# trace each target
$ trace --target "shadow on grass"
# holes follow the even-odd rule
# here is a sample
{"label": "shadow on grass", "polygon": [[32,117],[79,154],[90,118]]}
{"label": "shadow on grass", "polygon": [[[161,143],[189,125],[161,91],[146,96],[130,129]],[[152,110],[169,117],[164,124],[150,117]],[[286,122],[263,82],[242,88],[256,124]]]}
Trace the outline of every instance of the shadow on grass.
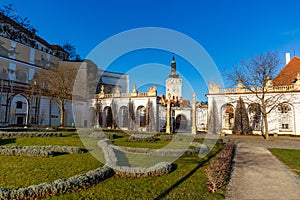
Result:
{"label": "shadow on grass", "polygon": [[[217,152],[211,153],[210,152],[207,156],[200,160],[199,164],[186,175],[179,180],[169,188],[165,191],[155,198],[153,199],[158,200],[165,198],[170,192],[175,189],[181,184],[187,180],[189,178],[206,163],[219,152],[222,148],[220,148]],[[174,169],[177,169],[177,165],[176,168]]]}
{"label": "shadow on grass", "polygon": [[0,145],[4,145],[9,144],[16,143],[16,138],[9,138],[5,139],[1,139],[0,141]]}

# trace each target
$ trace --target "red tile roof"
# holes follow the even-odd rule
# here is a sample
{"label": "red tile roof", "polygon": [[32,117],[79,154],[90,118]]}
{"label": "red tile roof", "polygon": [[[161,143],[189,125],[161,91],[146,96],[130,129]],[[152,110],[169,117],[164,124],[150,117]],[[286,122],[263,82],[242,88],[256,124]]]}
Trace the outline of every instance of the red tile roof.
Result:
{"label": "red tile roof", "polygon": [[297,73],[300,73],[300,58],[296,57],[293,57],[293,58],[281,71],[273,80],[273,85],[291,85],[296,78]]}

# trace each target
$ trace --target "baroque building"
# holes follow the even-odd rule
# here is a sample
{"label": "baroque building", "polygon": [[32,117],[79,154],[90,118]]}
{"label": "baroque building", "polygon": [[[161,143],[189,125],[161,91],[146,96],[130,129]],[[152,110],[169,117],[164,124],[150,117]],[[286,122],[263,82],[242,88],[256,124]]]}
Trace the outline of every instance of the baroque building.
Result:
{"label": "baroque building", "polygon": [[[157,94],[156,85],[151,86],[146,92],[137,91],[136,85],[131,92],[129,89],[129,76],[126,74],[101,70],[92,60],[76,61],[69,61],[67,52],[61,47],[55,44],[50,44],[45,40],[37,35],[34,30],[29,30],[4,15],[0,13],[0,126],[3,127],[15,125],[20,126],[59,126],[60,112],[59,107],[55,102],[55,98],[46,95],[42,95],[34,86],[34,77],[37,71],[42,70],[48,70],[52,67],[59,67],[66,68],[73,67],[78,70],[79,76],[83,84],[79,84],[79,89],[73,92],[77,99],[81,92],[87,90],[88,70],[91,68],[96,68],[96,83],[95,91],[91,91],[95,96],[82,102],[78,101],[72,102],[71,98],[67,103],[64,118],[64,126],[93,127],[117,128],[130,130],[149,131],[166,131],[166,126],[167,106],[170,102],[171,112],[171,127],[172,133],[179,130],[186,131],[190,131],[192,123],[192,108],[189,101],[182,99],[182,80],[179,76],[174,55],[171,62],[170,71],[166,81],[166,96]],[[207,122],[207,104],[195,103],[197,130],[206,130]]]}
{"label": "baroque building", "polygon": [[[300,124],[296,122],[300,120],[300,58],[295,57],[291,60],[288,58],[285,66],[273,80],[269,79],[267,83],[267,89],[266,98],[271,97],[277,97],[278,102],[274,102],[274,105],[278,105],[268,114],[268,129],[270,134],[281,135],[300,135]],[[244,100],[248,115],[251,129],[253,134],[262,134],[264,130],[264,123],[262,114],[258,108],[259,102],[255,94],[244,88],[242,82],[240,81],[236,88],[221,88],[217,85],[210,82],[208,98],[208,110],[209,118],[214,122],[215,128],[213,132],[231,134],[233,129],[235,116],[235,111],[237,106],[237,102],[240,97]],[[207,123],[212,123],[209,119]]]}
{"label": "baroque building", "polygon": [[[162,95],[157,95],[157,90],[155,85],[149,87],[147,92],[138,92],[135,84],[132,91],[124,93],[119,90],[110,93],[106,91],[103,85],[100,86],[101,89],[99,93],[95,95],[92,106],[90,109],[90,119],[96,118],[95,119],[92,124],[95,126],[106,128],[118,128],[126,130],[134,130],[151,132],[156,131],[166,131],[168,114],[167,105],[170,104],[170,128],[172,132],[182,131],[187,132],[191,130],[192,122],[192,109],[189,100],[182,100],[182,81],[176,69],[176,62],[173,54],[173,57],[171,63],[169,76],[166,80],[166,96]],[[198,130],[206,130],[207,120],[207,104],[196,103],[196,126]]]}
{"label": "baroque building", "polygon": [[[47,70],[51,67],[58,67],[71,66],[75,68],[82,66],[94,66],[95,64],[91,61],[76,62],[67,60],[68,55],[63,48],[55,44],[50,44],[36,34],[34,30],[30,31],[11,19],[0,13],[0,127],[13,125],[22,126],[59,126],[59,108],[52,97],[46,96],[42,96],[32,85],[35,73],[39,70]],[[105,90],[110,91],[116,90],[117,83],[124,86],[120,88],[124,92],[128,91],[128,76],[120,73],[109,72],[98,69],[98,73],[102,75],[101,83],[105,86]],[[64,125],[71,126],[74,122],[72,109],[69,105],[65,115]],[[86,115],[78,112],[76,115],[81,121],[80,126],[86,125],[88,120]],[[67,103],[71,105],[71,100]]]}

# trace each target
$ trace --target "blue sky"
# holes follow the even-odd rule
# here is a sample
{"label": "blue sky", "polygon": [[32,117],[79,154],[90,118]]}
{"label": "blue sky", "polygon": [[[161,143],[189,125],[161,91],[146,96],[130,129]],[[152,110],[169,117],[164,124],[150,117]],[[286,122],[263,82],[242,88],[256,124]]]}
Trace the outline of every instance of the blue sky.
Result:
{"label": "blue sky", "polygon": [[[287,1],[255,0],[248,1],[244,0],[193,0],[189,1],[175,0],[153,0],[149,1],[137,0],[130,1],[114,0],[107,1],[89,0],[82,1],[76,0],[50,0],[32,0],[28,1],[20,0],[1,0],[0,5],[12,3],[20,16],[29,18],[32,25],[38,29],[37,34],[52,44],[56,43],[61,44],[67,41],[75,45],[79,54],[84,58],[101,42],[114,35],[127,30],[142,27],[161,27],[171,29],[182,33],[192,38],[202,45],[214,61],[221,73],[230,72],[233,65],[237,64],[242,60],[269,50],[278,52],[284,66],[284,53],[288,51],[293,55],[300,56],[300,1],[294,0]],[[136,52],[115,61],[109,69],[121,72],[126,72],[132,67],[146,63],[158,63],[169,66],[172,58],[171,52],[153,51],[148,51],[142,52]],[[191,84],[198,95],[198,100],[205,100],[206,86],[201,77],[195,76],[192,70],[184,70],[190,68],[189,63],[179,56],[176,57],[178,70],[182,71]],[[138,82],[140,77],[130,77],[131,83]],[[191,93],[184,93],[184,97],[190,99]]]}

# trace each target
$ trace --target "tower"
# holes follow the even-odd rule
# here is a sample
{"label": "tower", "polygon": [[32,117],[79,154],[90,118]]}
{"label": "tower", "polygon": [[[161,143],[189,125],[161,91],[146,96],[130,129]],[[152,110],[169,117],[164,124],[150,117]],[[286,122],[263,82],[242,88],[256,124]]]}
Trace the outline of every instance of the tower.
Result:
{"label": "tower", "polygon": [[171,70],[169,76],[169,77],[166,81],[166,97],[169,98],[169,97],[172,99],[180,99],[182,96],[182,80],[183,79],[179,78],[179,75],[176,70],[176,62],[173,54],[171,65]]}

